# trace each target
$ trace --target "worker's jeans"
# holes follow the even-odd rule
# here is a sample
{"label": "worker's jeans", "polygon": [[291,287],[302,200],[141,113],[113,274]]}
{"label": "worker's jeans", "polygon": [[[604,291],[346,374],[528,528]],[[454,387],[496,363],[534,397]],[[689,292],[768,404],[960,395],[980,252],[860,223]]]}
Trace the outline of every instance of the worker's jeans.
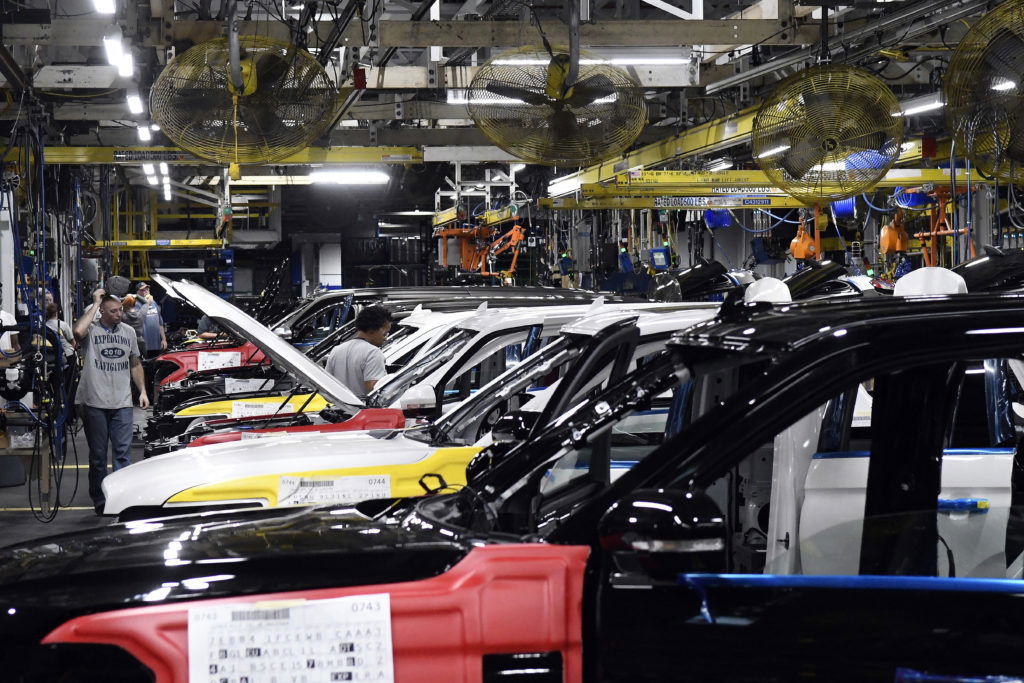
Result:
{"label": "worker's jeans", "polygon": [[107,473],[107,445],[109,440],[112,450],[114,471],[130,465],[130,451],[133,421],[133,409],[129,407],[114,409],[109,409],[80,405],[84,428],[89,449],[89,494],[94,504],[98,505],[104,502],[101,484]]}

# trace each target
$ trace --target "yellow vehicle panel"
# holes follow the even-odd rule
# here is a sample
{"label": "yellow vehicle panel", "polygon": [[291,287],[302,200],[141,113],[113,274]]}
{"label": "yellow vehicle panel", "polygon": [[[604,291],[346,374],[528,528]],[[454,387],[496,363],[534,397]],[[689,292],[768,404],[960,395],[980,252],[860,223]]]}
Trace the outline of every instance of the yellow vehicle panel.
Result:
{"label": "yellow vehicle panel", "polygon": [[[251,415],[270,414],[276,412],[284,413],[297,412],[317,412],[328,406],[328,402],[317,393],[306,405],[309,394],[302,394],[291,397],[289,405],[277,411],[277,407],[282,403],[284,396],[279,396],[213,401],[189,407],[176,412],[176,416],[183,417],[215,415],[230,415],[236,417]],[[261,413],[256,408],[266,406],[266,412]]]}
{"label": "yellow vehicle panel", "polygon": [[[472,459],[482,448],[474,446],[440,448],[421,461],[405,464],[357,467],[297,472],[286,472],[242,478],[192,487],[170,497],[165,503],[184,503],[189,504],[229,502],[243,500],[266,500],[269,508],[278,506],[283,477],[294,478],[314,483],[320,481],[327,482],[347,477],[372,477],[379,475],[388,479],[389,494],[385,495],[383,489],[376,488],[373,497],[400,497],[421,495],[425,492],[418,482],[424,475],[433,474],[440,475],[448,485],[453,487],[449,493],[466,484],[466,468]],[[296,500],[284,503],[298,505],[324,501]],[[438,486],[438,481],[432,478],[427,484]]]}

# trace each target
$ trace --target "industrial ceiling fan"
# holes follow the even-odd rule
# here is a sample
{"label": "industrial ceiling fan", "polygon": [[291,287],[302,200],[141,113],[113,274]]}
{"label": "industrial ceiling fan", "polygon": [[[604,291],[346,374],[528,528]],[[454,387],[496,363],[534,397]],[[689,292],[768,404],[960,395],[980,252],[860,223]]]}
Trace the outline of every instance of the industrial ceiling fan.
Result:
{"label": "industrial ceiling fan", "polygon": [[323,133],[337,105],[337,90],[321,64],[305,50],[288,43],[254,35],[240,36],[232,29],[228,37],[200,43],[179,55],[167,65],[152,87],[150,98],[153,118],[176,144],[200,157],[231,165],[234,177],[240,164],[261,164],[280,160],[305,148]]}
{"label": "industrial ceiling fan", "polygon": [[960,41],[951,59],[944,81],[947,124],[954,135],[957,153],[966,155],[973,165],[984,173],[1019,182],[1024,176],[1022,169],[1024,162],[1024,0],[1009,0],[983,16]]}
{"label": "industrial ceiling fan", "polygon": [[827,10],[822,6],[822,54],[818,63],[783,80],[762,103],[754,118],[752,128],[752,150],[754,159],[776,187],[815,208],[813,242],[803,222],[791,247],[796,258],[820,258],[820,227],[828,222],[820,210],[822,204],[855,196],[875,186],[885,175],[899,156],[904,135],[904,121],[897,98],[881,78],[866,70],[847,65],[831,63],[828,51]]}
{"label": "industrial ceiling fan", "polygon": [[543,46],[527,47],[494,56],[477,71],[468,88],[467,99],[470,114],[477,126],[496,145],[518,158],[531,163],[574,166],[586,165],[621,153],[636,140],[647,121],[647,107],[638,83],[627,71],[592,56],[580,54],[578,6],[569,0],[569,46],[552,47],[544,37]]}

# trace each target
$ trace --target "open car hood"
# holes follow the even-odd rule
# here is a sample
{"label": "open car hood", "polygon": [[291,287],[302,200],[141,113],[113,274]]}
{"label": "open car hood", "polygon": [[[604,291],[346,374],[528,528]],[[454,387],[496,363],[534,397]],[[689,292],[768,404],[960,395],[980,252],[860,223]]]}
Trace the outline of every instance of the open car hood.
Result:
{"label": "open car hood", "polygon": [[277,365],[284,368],[302,382],[318,391],[333,404],[357,410],[364,406],[363,402],[341,382],[269,329],[235,306],[197,284],[190,281],[172,281],[158,274],[153,277],[168,293],[193,305],[223,327],[241,339],[250,341]]}

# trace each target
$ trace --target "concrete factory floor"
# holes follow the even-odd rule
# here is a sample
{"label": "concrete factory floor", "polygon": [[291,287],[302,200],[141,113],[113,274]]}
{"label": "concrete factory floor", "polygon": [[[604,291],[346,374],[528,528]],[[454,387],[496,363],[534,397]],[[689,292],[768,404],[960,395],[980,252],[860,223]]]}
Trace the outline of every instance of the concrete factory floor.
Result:
{"label": "concrete factory floor", "polygon": [[[74,439],[74,445],[69,440],[65,466],[60,488],[61,507],[52,521],[44,523],[37,518],[38,510],[34,512],[30,504],[30,495],[34,507],[38,507],[37,480],[19,486],[0,488],[0,547],[63,533],[108,525],[115,521],[115,517],[102,517],[95,515],[92,502],[88,495],[88,449],[83,431],[79,430]],[[135,423],[140,435],[149,413],[135,408]],[[142,459],[142,443],[137,436],[133,442],[132,462]]]}

